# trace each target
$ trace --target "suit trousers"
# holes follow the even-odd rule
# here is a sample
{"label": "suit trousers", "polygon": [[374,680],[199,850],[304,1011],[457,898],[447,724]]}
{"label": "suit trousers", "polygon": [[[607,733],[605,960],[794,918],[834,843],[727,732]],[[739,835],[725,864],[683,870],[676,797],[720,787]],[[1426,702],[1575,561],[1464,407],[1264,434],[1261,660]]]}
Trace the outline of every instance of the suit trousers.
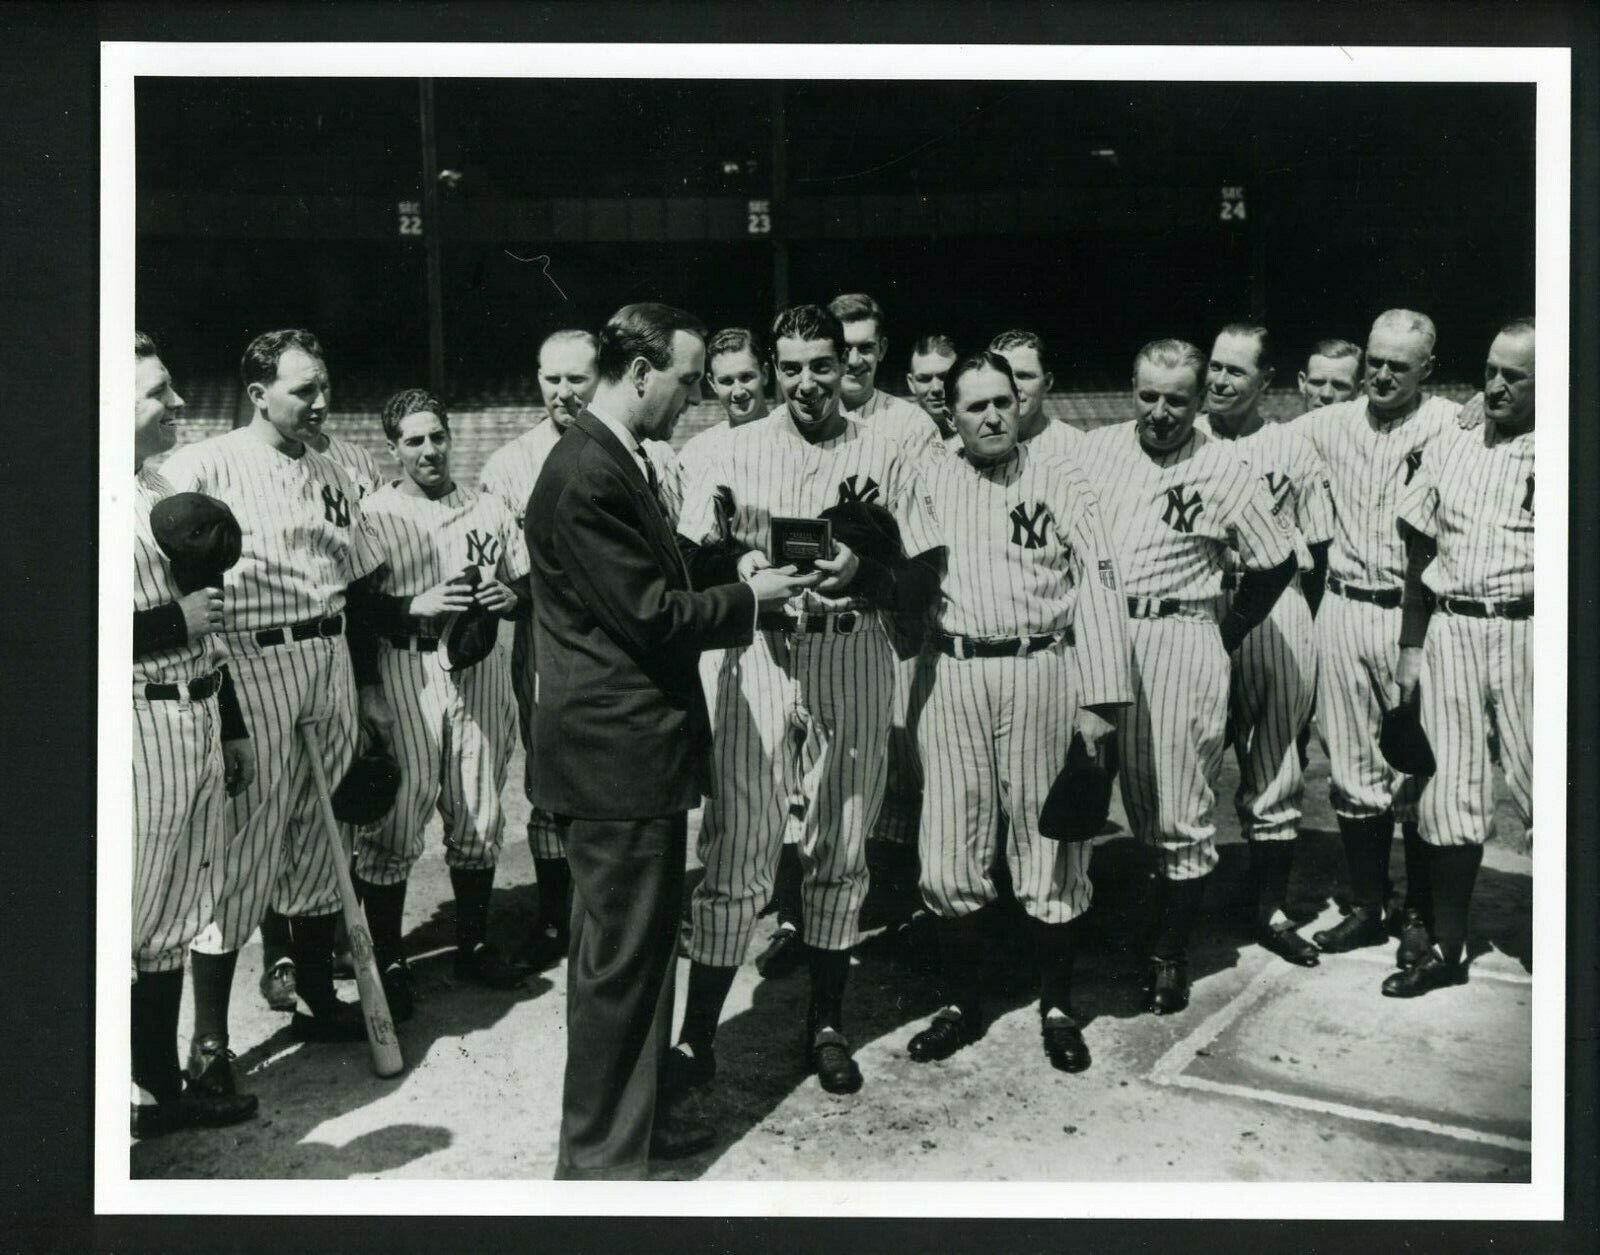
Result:
{"label": "suit trousers", "polygon": [[572,819],[566,844],[574,891],[568,970],[568,1043],[556,1179],[645,1179],[656,1101],[658,1063],[671,1043],[678,923],[687,852],[687,815],[681,812],[662,817],[627,820]]}

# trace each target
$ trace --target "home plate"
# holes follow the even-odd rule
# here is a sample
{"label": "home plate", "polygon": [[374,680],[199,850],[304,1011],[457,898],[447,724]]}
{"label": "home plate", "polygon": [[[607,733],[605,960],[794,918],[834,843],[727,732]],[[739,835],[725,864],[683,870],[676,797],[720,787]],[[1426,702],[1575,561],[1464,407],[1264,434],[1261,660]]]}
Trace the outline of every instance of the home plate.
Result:
{"label": "home plate", "polygon": [[1377,964],[1340,956],[1306,971],[1275,962],[1265,967],[1237,996],[1164,1054],[1150,1074],[1157,1083],[1269,1103],[1526,1152],[1531,1151],[1531,989],[1527,983],[1480,972],[1466,984],[1408,1000],[1382,998],[1378,990],[1384,973]]}

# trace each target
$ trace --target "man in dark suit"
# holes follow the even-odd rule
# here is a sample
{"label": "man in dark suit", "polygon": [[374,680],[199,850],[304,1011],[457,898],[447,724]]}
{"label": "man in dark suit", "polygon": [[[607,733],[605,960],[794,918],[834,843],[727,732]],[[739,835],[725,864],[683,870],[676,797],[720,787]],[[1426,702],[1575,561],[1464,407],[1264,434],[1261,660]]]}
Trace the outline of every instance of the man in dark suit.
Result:
{"label": "man in dark suit", "polygon": [[677,538],[660,505],[654,472],[640,442],[672,428],[703,377],[705,328],[692,314],[644,302],[619,309],[599,336],[599,385],[593,400],[551,451],[525,511],[534,616],[534,705],[530,742],[533,804],[571,820],[567,854],[575,886],[568,975],[568,1044],[557,1179],[643,1178],[648,1160],[699,1153],[715,1141],[712,1129],[656,1110],[657,1067],[670,1042],[679,908],[687,853],[687,813],[709,788],[710,727],[697,666],[701,650],[742,646],[753,639],[758,606],[776,606],[821,577],[768,568],[740,583],[734,553]]}

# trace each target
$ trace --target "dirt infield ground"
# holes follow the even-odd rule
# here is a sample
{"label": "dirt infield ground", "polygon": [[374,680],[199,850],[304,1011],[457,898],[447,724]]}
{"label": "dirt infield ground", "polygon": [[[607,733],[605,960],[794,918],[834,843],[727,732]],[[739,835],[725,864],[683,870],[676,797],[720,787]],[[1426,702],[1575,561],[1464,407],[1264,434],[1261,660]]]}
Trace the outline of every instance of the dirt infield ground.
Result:
{"label": "dirt infield ground", "polygon": [[[1042,1054],[1024,959],[1011,959],[1012,985],[981,1041],[939,1065],[911,1064],[904,1046],[935,1006],[929,974],[883,927],[912,902],[883,848],[847,999],[847,1016],[867,1085],[854,1097],[827,1096],[802,1069],[798,1045],[807,985],[803,973],[764,983],[748,961],[738,974],[718,1042],[719,1074],[701,1109],[723,1134],[713,1151],[660,1169],[663,1179],[822,1180],[1528,1181],[1530,1169],[1531,862],[1506,823],[1488,851],[1474,903],[1471,982],[1409,1003],[1382,999],[1377,988],[1392,963],[1392,947],[1327,958],[1317,970],[1294,969],[1239,938],[1228,907],[1244,890],[1245,857],[1230,803],[1218,807],[1226,843],[1191,960],[1195,994],[1187,1012],[1163,1020],[1140,1013],[1132,926],[1145,885],[1140,858],[1124,828],[1100,841],[1093,864],[1096,892],[1075,998],[1095,1064],[1077,1077],[1052,1071]],[[436,838],[413,879],[405,920],[420,995],[416,1017],[400,1029],[408,1069],[387,1082],[372,1076],[364,1044],[299,1046],[257,996],[260,945],[247,948],[236,979],[233,1040],[242,1085],[261,1096],[259,1119],[235,1128],[178,1135],[131,1147],[134,1177],[548,1179],[553,1169],[564,1053],[565,964],[536,976],[519,996],[452,985],[450,959],[454,906]],[[1337,919],[1341,856],[1326,798],[1327,768],[1314,737],[1309,802],[1293,887],[1294,911],[1305,918]],[[494,897],[496,935],[518,941],[533,922],[532,863],[520,835],[509,842]],[[527,810],[516,785],[507,790],[518,835]],[[1222,796],[1229,799],[1237,778],[1230,761]]]}

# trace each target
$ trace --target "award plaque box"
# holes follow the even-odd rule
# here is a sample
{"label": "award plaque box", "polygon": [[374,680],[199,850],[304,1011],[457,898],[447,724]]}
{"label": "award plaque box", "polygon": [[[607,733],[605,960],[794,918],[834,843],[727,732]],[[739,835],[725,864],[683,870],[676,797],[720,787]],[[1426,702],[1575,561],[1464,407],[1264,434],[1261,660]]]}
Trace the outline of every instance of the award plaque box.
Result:
{"label": "award plaque box", "polygon": [[774,517],[770,521],[770,535],[769,556],[775,567],[794,565],[800,574],[812,571],[816,558],[833,559],[834,550],[830,520],[816,518]]}

